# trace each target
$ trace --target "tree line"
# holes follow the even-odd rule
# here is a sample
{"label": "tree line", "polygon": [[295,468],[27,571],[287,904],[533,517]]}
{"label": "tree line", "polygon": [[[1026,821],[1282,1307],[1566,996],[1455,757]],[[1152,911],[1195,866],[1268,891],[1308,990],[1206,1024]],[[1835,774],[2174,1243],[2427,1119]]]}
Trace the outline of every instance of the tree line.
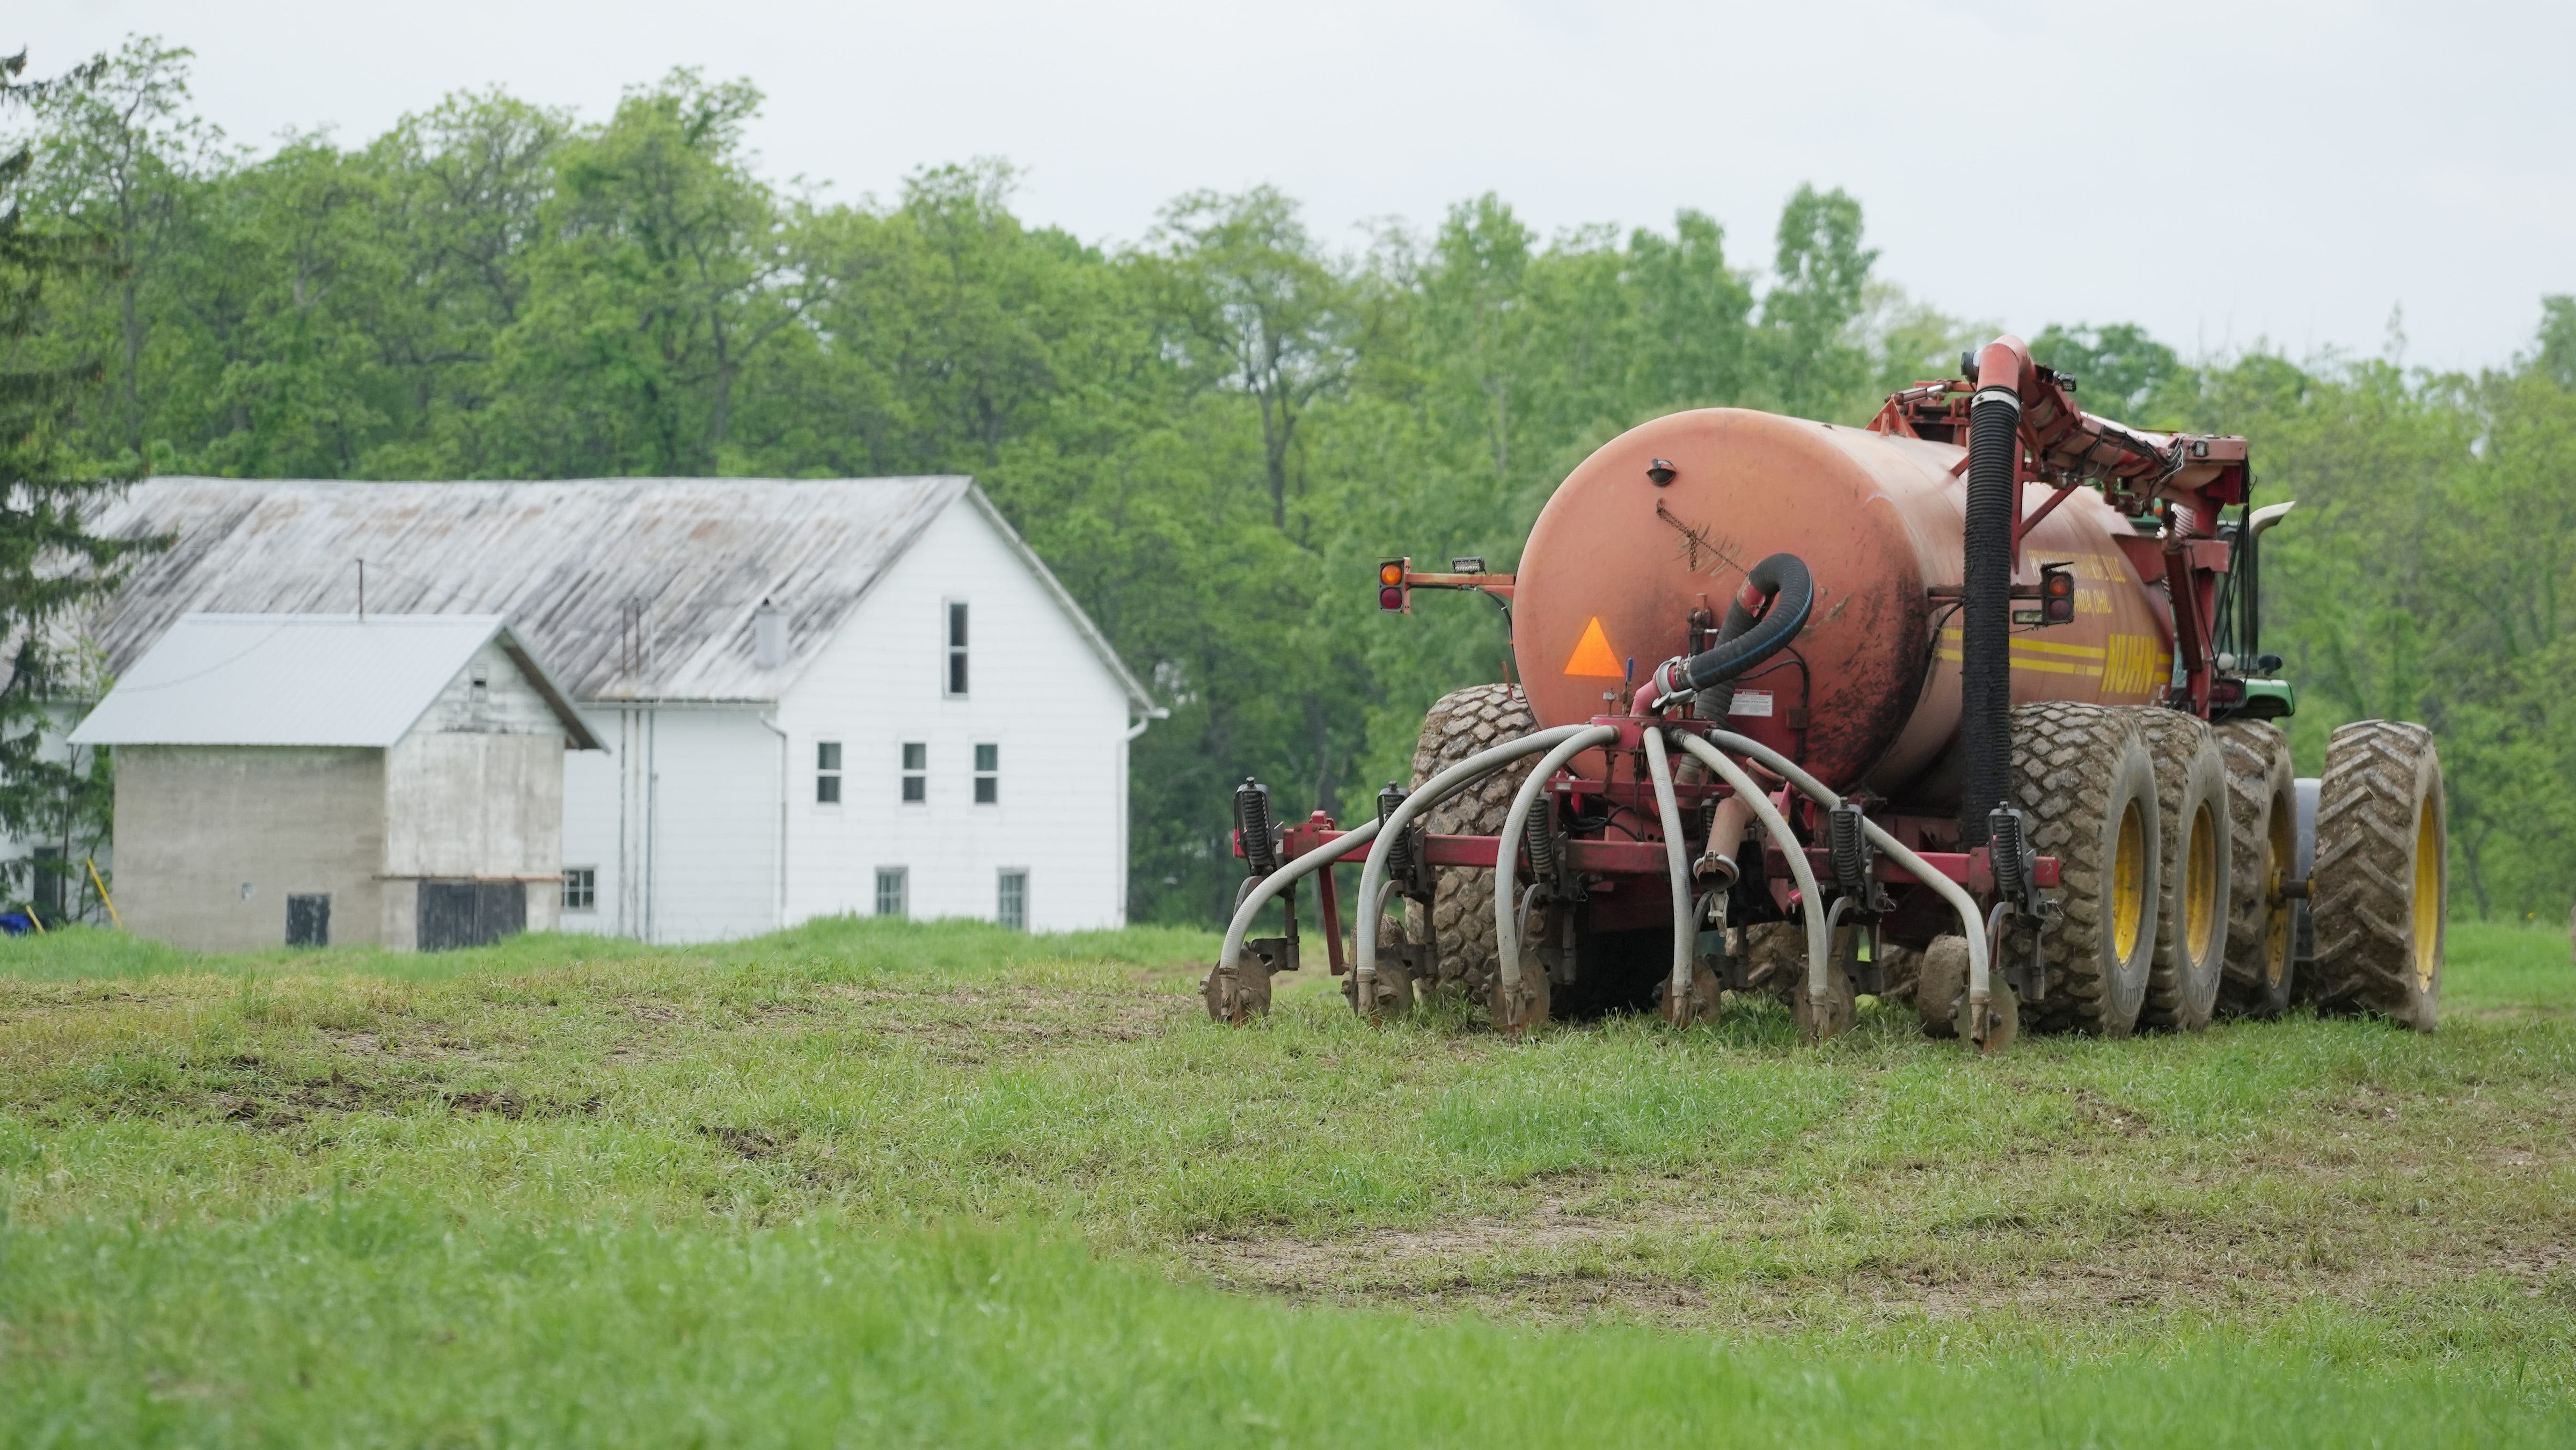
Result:
{"label": "tree line", "polygon": [[[763,176],[744,139],[762,99],[752,86],[676,70],[593,121],[493,91],[459,94],[359,145],[311,131],[253,153],[191,108],[186,50],[140,38],[57,86],[20,93],[0,196],[14,234],[83,253],[48,272],[5,252],[8,366],[57,380],[42,465],[13,456],[11,479],[180,473],[353,479],[973,473],[1174,712],[1134,747],[1134,914],[1205,921],[1231,900],[1227,791],[1257,774],[1294,805],[1354,813],[1405,766],[1424,707],[1447,688],[1497,677],[1507,645],[1498,611],[1477,597],[1432,598],[1412,620],[1379,618],[1369,578],[1381,553],[1512,563],[1536,511],[1573,463],[1627,426],[1677,408],[1727,404],[1857,423],[1891,387],[1953,372],[1958,351],[1994,331],[1911,298],[1879,275],[1856,200],[1802,186],[1758,252],[1690,209],[1660,227],[1586,227],[1543,238],[1492,194],[1455,204],[1431,227],[1384,224],[1336,246],[1272,188],[1176,197],[1133,244],[1097,245],[1015,215],[1013,169],[994,159],[921,169],[892,198],[843,200]],[[2251,433],[2263,496],[2302,506],[2267,542],[2266,638],[2303,691],[2296,743],[2311,772],[2333,723],[2375,714],[2425,719],[2441,732],[2454,800],[2457,876],[2479,912],[2564,911],[2576,872],[2576,718],[2560,701],[2576,660],[2576,591],[2557,604],[2576,561],[2576,303],[2549,299],[2535,350],[2475,376],[2410,371],[2391,358],[2289,358],[2269,349],[2189,361],[2132,325],[2049,327],[2033,341],[2042,360],[2078,375],[2088,407],[2138,423]],[[0,523],[0,614],[18,624],[70,603],[21,584],[17,506]],[[66,678],[57,661],[12,677],[20,705]],[[0,769],[32,716],[0,710]],[[33,810],[0,789],[0,824]]]}

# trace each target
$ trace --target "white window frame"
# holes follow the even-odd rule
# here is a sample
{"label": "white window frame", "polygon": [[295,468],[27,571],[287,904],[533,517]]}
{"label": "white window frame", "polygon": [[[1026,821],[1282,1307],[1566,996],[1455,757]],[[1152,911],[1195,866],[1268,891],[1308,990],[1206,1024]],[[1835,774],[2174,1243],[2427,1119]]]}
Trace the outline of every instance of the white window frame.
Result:
{"label": "white window frame", "polygon": [[[835,810],[841,809],[847,799],[847,751],[840,739],[818,738],[815,742],[815,762],[814,775],[816,786],[813,803],[818,809]],[[831,799],[824,800],[822,784],[826,779],[832,783]],[[831,751],[831,766],[825,766],[823,751]]]}
{"label": "white window frame", "polygon": [[[1008,929],[1025,932],[1029,930],[1030,906],[1030,870],[1019,865],[998,868],[996,879],[996,923]],[[1016,877],[1018,890],[1018,921],[1012,922],[1005,909],[1009,886]]]}
{"label": "white window frame", "polygon": [[[562,909],[566,914],[596,914],[598,910],[597,897],[597,868],[593,866],[566,866],[564,870],[564,897]],[[575,905],[572,899],[576,877],[587,878],[583,884],[588,900],[585,904]]]}
{"label": "white window frame", "polygon": [[[963,699],[970,697],[972,684],[971,647],[972,620],[970,601],[960,598],[949,598],[942,601],[940,636],[942,640],[941,659],[941,693],[944,698]],[[967,689],[953,688],[963,664]],[[966,641],[960,641],[958,635],[966,635]]]}
{"label": "white window frame", "polygon": [[[875,873],[874,915],[900,920],[910,920],[909,885],[908,866],[876,866]],[[892,912],[884,911],[889,881],[894,887],[896,910]]]}
{"label": "white window frame", "polygon": [[[925,807],[927,803],[927,741],[906,741],[899,744],[900,763],[898,803],[910,807]],[[915,780],[921,784],[921,791],[917,797],[911,794],[908,788]],[[912,754],[916,749],[920,752],[921,765],[917,768],[911,764]]]}
{"label": "white window frame", "polygon": [[[972,777],[974,782],[973,803],[978,806],[998,806],[998,742],[975,742]],[[983,763],[983,753],[988,750],[994,753],[994,766],[988,770]],[[986,796],[990,786],[990,799]]]}

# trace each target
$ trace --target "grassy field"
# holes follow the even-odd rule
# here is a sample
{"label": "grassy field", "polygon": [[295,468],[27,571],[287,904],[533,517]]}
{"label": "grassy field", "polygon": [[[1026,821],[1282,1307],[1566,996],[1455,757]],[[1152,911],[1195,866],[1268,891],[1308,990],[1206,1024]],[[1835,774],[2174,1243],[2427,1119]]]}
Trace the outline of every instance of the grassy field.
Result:
{"label": "grassy field", "polygon": [[1270,1022],[1239,1032],[1206,1024],[1191,989],[1214,939],[1170,930],[1029,939],[979,927],[838,921],[724,949],[665,950],[561,936],[430,958],[339,951],[200,960],[103,932],[0,943],[0,1438],[9,1444],[144,1443],[1609,1443],[1652,1436],[1760,1444],[2576,1444],[2576,974],[2563,933],[2458,926],[2440,1035],[2312,1018],[2117,1043],[2034,1038],[1989,1061],[1915,1035],[1909,1010],[1865,1010],[1857,1033],[1807,1050],[1778,1010],[1749,1004],[1688,1033],[1627,1021],[1505,1043],[1452,1013],[1371,1030],[1352,1021],[1328,978],[1287,987]]}

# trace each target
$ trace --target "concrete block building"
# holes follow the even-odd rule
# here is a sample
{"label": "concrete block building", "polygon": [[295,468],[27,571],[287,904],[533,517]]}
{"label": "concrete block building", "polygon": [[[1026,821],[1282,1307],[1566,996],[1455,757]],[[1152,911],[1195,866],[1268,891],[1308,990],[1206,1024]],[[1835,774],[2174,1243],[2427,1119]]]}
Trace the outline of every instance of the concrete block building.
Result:
{"label": "concrete block building", "polygon": [[[552,672],[601,748],[565,758],[559,908],[564,928],[676,943],[746,936],[833,913],[978,918],[1037,931],[1121,925],[1127,896],[1128,745],[1161,711],[1068,593],[967,477],[833,480],[664,479],[547,482],[363,483],[164,478],[140,483],[96,521],[102,533],[174,536],[82,624],[120,674],[185,613],[357,613],[440,614],[498,616]],[[116,844],[120,873],[150,844],[120,822]]]}
{"label": "concrete block building", "polygon": [[481,944],[522,929],[553,927],[560,913],[565,751],[599,748],[585,721],[502,619],[491,615],[405,616],[220,615],[184,615],[139,657],[70,738],[116,752],[117,903],[130,930],[188,948],[215,951],[358,942],[422,951]]}

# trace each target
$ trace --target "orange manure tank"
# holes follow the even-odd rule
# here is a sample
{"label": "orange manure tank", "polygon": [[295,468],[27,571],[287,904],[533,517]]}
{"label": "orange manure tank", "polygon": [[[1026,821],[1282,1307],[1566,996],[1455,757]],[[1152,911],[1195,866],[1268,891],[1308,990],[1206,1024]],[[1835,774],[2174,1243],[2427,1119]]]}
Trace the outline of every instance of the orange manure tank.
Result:
{"label": "orange manure tank", "polygon": [[[1547,727],[1619,712],[1626,689],[1691,646],[1692,614],[1719,621],[1759,560],[1786,551],[1806,563],[1816,586],[1811,616],[1792,646],[1739,678],[1727,726],[1786,752],[1839,791],[1865,789],[1908,805],[1945,808],[1957,799],[1960,699],[1957,591],[1963,577],[1964,448],[1734,408],[1663,416],[1613,439],[1580,464],[1556,491],[1534,525],[1517,571],[1513,652],[1535,715]],[[2172,672],[2173,626],[2162,583],[2145,584],[2120,539],[2155,548],[2094,490],[2068,496],[2024,537],[2015,583],[2036,585],[2041,565],[2067,564],[2077,583],[2073,624],[2015,624],[2010,644],[2013,699],[2145,704],[2161,696]],[[2023,512],[2037,510],[2053,490],[2027,484]]]}

